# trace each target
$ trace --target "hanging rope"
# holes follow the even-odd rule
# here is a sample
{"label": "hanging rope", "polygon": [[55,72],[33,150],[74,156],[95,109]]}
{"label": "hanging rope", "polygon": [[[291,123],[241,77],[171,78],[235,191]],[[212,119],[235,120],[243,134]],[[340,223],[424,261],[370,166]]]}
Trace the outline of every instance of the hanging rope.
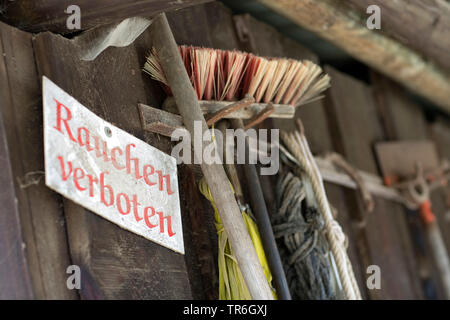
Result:
{"label": "hanging rope", "polygon": [[314,207],[305,207],[305,193],[304,186],[299,178],[289,172],[280,177],[277,186],[277,211],[273,218],[273,227],[285,268],[291,294],[293,299],[304,300],[333,300],[337,298],[333,283],[332,268],[329,255],[329,247],[323,232],[324,222],[319,212]]}
{"label": "hanging rope", "polygon": [[[217,208],[209,188],[204,178],[200,180],[199,187],[200,192],[209,200],[214,210],[214,214],[215,218],[218,237],[218,257],[219,279],[219,300],[250,300],[252,299],[238,265],[229,242],[227,234],[223,227]],[[265,254],[257,225],[252,218],[250,210],[246,208],[242,210],[242,215],[255,249],[266,278],[271,288],[272,277]],[[275,299],[276,295],[274,289],[271,290]]]}
{"label": "hanging rope", "polygon": [[326,233],[331,250],[335,260],[345,296],[349,300],[361,299],[360,292],[356,282],[351,264],[346,252],[345,236],[337,222],[334,220],[330,206],[328,201],[320,172],[310,151],[304,132],[302,123],[298,120],[299,131],[293,133],[281,132],[280,135],[283,142],[295,158],[311,182],[314,193],[317,199],[318,208],[324,220]]}

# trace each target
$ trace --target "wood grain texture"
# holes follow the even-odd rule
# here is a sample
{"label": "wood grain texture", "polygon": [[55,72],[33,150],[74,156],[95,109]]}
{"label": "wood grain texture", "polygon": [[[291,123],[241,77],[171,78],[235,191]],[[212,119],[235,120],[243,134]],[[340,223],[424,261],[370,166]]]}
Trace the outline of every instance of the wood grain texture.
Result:
{"label": "wood grain texture", "polygon": [[[184,256],[158,245],[139,236],[122,229],[91,212],[67,200],[64,204],[68,236],[73,263],[79,265],[82,270],[82,285],[80,294],[83,299],[188,299],[192,297]],[[40,75],[46,76],[92,111],[102,118],[163,151],[169,151],[169,144],[165,141],[157,139],[155,135],[143,131],[139,120],[138,103],[156,104],[158,99],[157,95],[146,95],[152,90],[146,90],[141,71],[146,50],[151,47],[151,39],[148,33],[142,34],[135,44],[125,48],[109,48],[92,62],[83,62],[78,59],[78,49],[70,40],[48,33],[42,33],[34,39],[35,54]],[[187,246],[186,254],[191,254]]]}
{"label": "wood grain texture", "polygon": [[79,5],[81,14],[81,29],[86,30],[99,25],[115,22],[127,18],[136,16],[153,17],[162,12],[177,10],[187,7],[213,1],[211,0],[180,0],[176,1],[158,0],[102,0],[98,1],[82,0],[75,1],[69,0],[52,0],[48,1],[36,0],[24,0],[20,1],[10,1],[5,4],[5,8],[1,19],[12,25],[24,30],[31,32],[37,32],[50,31],[64,34],[73,32],[78,30],[69,30],[65,24],[70,14],[64,13],[70,5]]}
{"label": "wood grain texture", "polygon": [[[347,192],[348,200],[353,206],[350,210],[365,222],[361,226],[366,238],[368,254],[370,261],[362,262],[378,265],[381,269],[381,290],[369,290],[370,297],[377,299],[420,299],[420,293],[414,287],[415,276],[407,272],[411,266],[404,255],[411,252],[411,243],[406,231],[406,224],[402,207],[397,204],[375,197],[375,210],[367,215],[355,193]],[[385,139],[384,133],[378,119],[371,88],[365,84],[337,71],[330,67],[325,68],[332,78],[332,88],[328,91],[327,102],[328,119],[331,127],[333,140],[338,152],[345,156],[347,160],[358,168],[377,175],[377,168],[372,148],[374,143]],[[363,264],[364,269],[369,265]]]}
{"label": "wood grain texture", "polygon": [[[26,248],[25,255],[29,272],[23,269],[23,281],[31,281],[31,296],[40,299],[74,299],[78,297],[76,292],[68,290],[66,286],[66,269],[71,263],[69,255],[63,212],[61,205],[61,197],[44,186],[44,168],[41,95],[33,51],[31,34],[25,33],[0,22],[0,36],[3,55],[0,58],[0,68],[1,86],[0,103],[10,155],[13,176],[11,181],[14,185],[20,219],[22,238],[17,233],[17,241]],[[23,266],[18,263],[17,267],[20,271]],[[18,294],[24,292],[18,287]],[[2,213],[9,213],[2,209]]]}
{"label": "wood grain texture", "polygon": [[[386,136],[388,140],[416,140],[429,139],[434,136],[429,134],[428,126],[422,109],[408,98],[404,90],[390,80],[377,73],[372,72],[372,80],[378,109],[383,123],[387,133]],[[440,280],[436,272],[436,266],[430,255],[430,248],[421,247],[421,241],[425,236],[425,230],[417,212],[407,212],[407,220],[409,227],[410,236],[415,238],[416,244],[412,250],[416,256],[411,258],[416,260],[416,270],[420,270],[419,274],[422,280],[432,279],[437,287],[442,290],[439,285]],[[444,190],[436,190],[431,194],[432,199],[433,211],[436,216],[448,251],[450,244],[450,238],[449,221],[447,217],[447,207],[445,201]],[[436,139],[438,152],[444,151],[448,147],[444,144],[444,148]]]}
{"label": "wood grain texture", "polygon": [[435,121],[431,126],[430,130],[431,132],[431,136],[438,146],[438,151],[443,158],[450,159],[450,121],[448,118],[438,117]]}
{"label": "wood grain texture", "polygon": [[0,112],[0,165],[2,169],[0,172],[0,201],[2,208],[0,218],[0,299],[31,299],[33,295],[31,288],[31,284],[28,267],[26,263],[26,257],[23,242],[18,206],[15,200],[16,199],[14,182],[4,124],[2,116]]}
{"label": "wood grain texture", "polygon": [[[450,122],[447,118],[438,117],[434,123],[429,127],[430,136],[435,142],[438,148],[438,151],[441,158],[446,159],[450,161]],[[444,204],[443,211],[445,212],[444,219],[447,229],[450,225],[450,184],[443,191]]]}
{"label": "wood grain texture", "polygon": [[327,0],[257,0],[263,4],[291,20],[295,23],[334,44],[355,58],[393,79],[439,106],[443,111],[450,112],[450,73],[437,67],[434,63],[428,61],[411,49],[384,35],[370,30],[366,26],[366,22],[359,12],[350,9],[344,5],[343,1]]}
{"label": "wood grain texture", "polygon": [[450,38],[448,35],[450,31],[450,6],[447,0],[412,0],[394,1],[372,0],[347,0],[345,1],[358,10],[363,14],[368,16],[365,12],[370,5],[376,5],[380,7],[381,11],[381,32],[412,48],[421,54],[426,58],[433,61],[450,71],[450,59],[447,58],[450,51]]}

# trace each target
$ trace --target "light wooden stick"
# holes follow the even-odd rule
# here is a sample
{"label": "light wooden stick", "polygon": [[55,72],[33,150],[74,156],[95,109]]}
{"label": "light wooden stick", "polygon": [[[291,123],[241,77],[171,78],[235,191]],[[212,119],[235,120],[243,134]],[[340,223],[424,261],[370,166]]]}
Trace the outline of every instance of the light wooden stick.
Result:
{"label": "light wooden stick", "polygon": [[[223,166],[219,164],[207,164],[202,161],[201,168],[218,209],[219,214],[229,238],[230,243],[247,286],[253,299],[272,300],[273,296],[268,284],[247,230],[239,208],[235,199]],[[169,26],[166,16],[163,12],[155,18],[153,24],[154,45],[160,58],[161,65],[166,76],[186,128],[194,137],[194,121],[201,121],[202,127],[202,135],[208,129],[195,93],[189,79],[174,38]],[[203,149],[211,142],[202,141]]]}

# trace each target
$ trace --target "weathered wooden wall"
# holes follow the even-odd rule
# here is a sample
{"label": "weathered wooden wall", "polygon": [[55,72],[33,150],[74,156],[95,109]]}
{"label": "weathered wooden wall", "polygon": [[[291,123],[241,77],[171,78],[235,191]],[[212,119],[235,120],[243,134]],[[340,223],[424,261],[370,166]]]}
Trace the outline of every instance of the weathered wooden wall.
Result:
{"label": "weathered wooden wall", "polygon": [[86,30],[100,25],[119,21],[126,18],[135,16],[152,17],[161,12],[171,11],[212,1],[213,0],[180,0],[176,1],[160,0],[148,0],[144,1],[136,0],[98,0],[94,1],[88,0],[58,0],[42,1],[30,0],[12,1],[6,0],[1,3],[3,7],[1,8],[0,19],[23,30],[34,32],[50,31],[63,34],[72,33],[79,30],[68,30],[66,22],[72,12],[66,13],[68,7],[72,5],[76,5],[80,8],[81,20],[81,30]]}
{"label": "weathered wooden wall", "polygon": [[[11,198],[17,200],[21,230],[16,236],[17,244],[24,248],[24,252],[19,254],[27,261],[27,268],[15,276],[25,282],[32,289],[28,296],[40,299],[70,299],[78,297],[76,292],[67,290],[66,283],[66,268],[71,264],[70,259],[61,197],[44,186],[44,171],[41,93],[34,57],[31,34],[25,33],[0,22],[1,47],[0,66],[1,85],[0,106],[7,139],[13,176],[11,181],[14,185],[15,194]],[[0,234],[7,234],[12,231],[7,224],[0,224]],[[7,215],[8,211],[4,208],[1,215]],[[7,296],[14,296],[12,289]],[[7,278],[3,278],[0,283],[5,283]],[[17,292],[21,292],[21,288],[17,288]],[[10,244],[12,250],[15,244]],[[14,210],[10,214],[14,216]]]}
{"label": "weathered wooden wall", "polygon": [[[40,78],[45,75],[99,116],[165,152],[170,152],[169,139],[142,131],[136,103],[160,106],[164,95],[158,84],[141,72],[146,53],[152,47],[152,28],[148,29],[131,45],[125,48],[109,48],[90,63],[78,60],[78,48],[71,40],[49,33],[38,34],[32,41],[31,35],[0,23],[1,47],[4,55],[0,57],[0,77],[7,86],[0,86],[0,130],[0,155],[9,155],[5,164],[11,170],[3,172],[0,178],[13,183],[2,185],[0,196],[6,198],[0,217],[0,251],[13,250],[18,253],[0,265],[0,281],[9,278],[8,288],[0,287],[0,297],[84,299],[109,298],[152,299],[217,298],[217,241],[212,208],[198,191],[198,182],[201,177],[200,167],[193,165],[179,165],[179,181],[186,256],[182,256],[124,230],[49,190],[43,183],[42,118],[40,95]],[[442,120],[430,128],[429,136],[424,115],[410,105],[402,94],[382,76],[374,77],[371,85],[352,78],[327,66],[333,82],[326,99],[300,108],[295,116],[302,118],[313,153],[320,154],[329,151],[339,151],[357,168],[379,174],[372,147],[375,142],[390,139],[413,139],[431,136],[438,144],[443,155],[449,156],[449,125]],[[364,211],[356,192],[327,183],[326,187],[331,204],[338,209],[338,219],[349,238],[349,252],[363,296],[374,299],[424,299],[423,280],[437,281],[426,249],[417,250],[409,218],[402,207],[387,200],[377,199],[375,211],[369,214]],[[272,28],[248,16],[234,16],[218,2],[182,9],[167,15],[178,43],[229,49],[241,49],[268,56],[281,56],[319,61],[314,54],[280,34]],[[65,270],[70,263],[82,266],[82,287],[79,293],[67,290]],[[382,290],[366,290],[366,267],[372,264],[380,265],[382,272]],[[262,177],[268,207],[273,211],[274,177]],[[434,195],[439,222],[447,231],[449,219],[445,214],[445,202]],[[293,130],[293,121],[265,121],[264,126]],[[6,208],[15,219],[3,220]],[[446,241],[449,246],[450,232],[446,232]],[[10,270],[13,265],[19,266],[18,270]],[[419,274],[424,268],[429,274]],[[17,196],[17,204],[10,200]]]}
{"label": "weathered wooden wall", "polygon": [[[422,109],[408,98],[405,91],[397,84],[390,80],[372,71],[372,80],[376,98],[379,115],[385,130],[387,140],[422,140],[431,138],[428,132],[426,119]],[[420,270],[419,274],[420,279],[429,298],[437,293],[430,290],[442,290],[439,277],[436,270],[436,266],[430,254],[430,249],[427,245],[425,238],[425,231],[418,212],[405,210],[405,213],[409,228],[409,235],[414,243],[413,252],[416,263],[415,270]],[[437,218],[448,249],[450,244],[449,237],[448,222],[445,218],[445,206],[442,195],[442,190],[436,190],[431,196],[433,206],[433,210]]]}

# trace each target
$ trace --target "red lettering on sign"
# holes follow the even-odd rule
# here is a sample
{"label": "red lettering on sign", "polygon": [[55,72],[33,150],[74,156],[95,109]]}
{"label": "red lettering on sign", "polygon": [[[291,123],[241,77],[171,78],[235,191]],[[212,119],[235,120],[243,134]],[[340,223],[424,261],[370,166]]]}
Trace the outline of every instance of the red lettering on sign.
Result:
{"label": "red lettering on sign", "polygon": [[92,197],[94,196],[94,183],[98,183],[98,179],[89,174],[87,174],[88,179],[89,183],[89,196]]}
{"label": "red lettering on sign", "polygon": [[[74,171],[73,179],[75,187],[79,190],[82,191],[86,190],[88,188],[85,188],[79,185],[78,181],[81,179],[83,179],[85,177],[85,173],[83,169],[79,168],[76,168]],[[76,174],[79,173],[80,173],[80,175]]]}
{"label": "red lettering on sign", "polygon": [[[98,158],[102,156],[103,154],[103,158],[104,162],[106,162],[110,161],[108,154],[107,142],[102,140],[97,136],[94,136],[95,143],[95,147],[96,155]],[[100,143],[102,147],[102,150],[100,150]]]}
{"label": "red lettering on sign", "polygon": [[[125,194],[123,193],[119,193],[116,200],[118,211],[123,215],[125,215],[129,214],[131,209],[129,197]],[[125,199],[126,206],[126,210],[123,210],[122,204],[121,197]]]}
{"label": "red lettering on sign", "polygon": [[137,195],[133,195],[132,198],[133,211],[135,219],[138,222],[142,220],[143,218],[140,217],[138,211],[138,207],[140,204],[137,199]]}
{"label": "red lettering on sign", "polygon": [[130,174],[131,174],[131,163],[133,160],[134,164],[135,178],[139,180],[142,177],[139,172],[139,159],[137,158],[131,158],[131,152],[130,150],[132,146],[134,149],[135,145],[133,144],[128,144],[126,147],[125,151],[126,155],[126,165],[127,173]]}
{"label": "red lettering on sign", "polygon": [[[156,184],[156,182],[151,182],[149,178],[149,176],[153,175],[154,173],[154,167],[151,165],[145,165],[143,171],[144,177],[144,181],[145,181],[147,185],[151,186]],[[150,173],[146,170],[150,169]]]}
{"label": "red lettering on sign", "polygon": [[159,190],[162,191],[163,191],[164,180],[165,178],[167,186],[166,189],[169,196],[175,192],[171,190],[170,175],[163,175],[162,171],[158,170],[159,171],[156,171],[158,175],[159,186]]}
{"label": "red lettering on sign", "polygon": [[[144,209],[144,219],[146,224],[150,229],[158,226],[156,225],[158,224],[153,224],[150,222],[150,218],[154,216],[155,214],[156,213],[154,208],[150,206]],[[151,214],[149,216],[148,211],[151,210]]]}
{"label": "red lettering on sign", "polygon": [[116,157],[116,152],[118,152],[121,156],[123,153],[123,152],[120,147],[116,147],[111,150],[111,157],[113,166],[118,170],[126,169],[125,168],[125,166],[122,166],[117,162]]}
{"label": "red lettering on sign", "polygon": [[163,212],[157,212],[158,216],[159,214],[160,226],[160,232],[163,233],[164,233],[164,220],[167,220],[167,226],[169,238],[176,234],[172,231],[171,218],[171,216],[165,216],[164,217]]}
{"label": "red lettering on sign", "polygon": [[[83,127],[79,127],[77,131],[77,138],[78,142],[81,147],[86,146],[87,151],[91,151],[94,149],[90,144],[90,132],[87,128]],[[85,133],[85,141],[83,141],[82,131],[83,132]]]}
{"label": "red lettering on sign", "polygon": [[[73,163],[67,160],[67,165],[61,155],[56,158],[60,161],[62,181],[67,181],[73,172],[73,182],[76,189],[82,192],[89,189],[89,196],[94,198],[94,184],[99,184],[100,193],[99,193],[101,203],[108,207],[115,205],[118,211],[122,215],[127,215],[133,211],[133,215],[136,222],[144,221],[145,225],[150,229],[157,227],[159,223],[159,229],[160,233],[165,233],[166,228],[169,238],[176,234],[172,229],[171,215],[165,216],[163,212],[157,211],[151,205],[144,208],[143,217],[139,215],[139,207],[141,205],[136,194],[130,196],[124,193],[118,193],[116,197],[113,187],[105,183],[105,176],[110,173],[107,171],[101,173],[99,179],[91,174],[87,174],[82,168],[73,168]],[[88,187],[83,187],[80,183],[87,177]],[[153,223],[149,220],[156,216],[157,213],[159,219]]]}
{"label": "red lettering on sign", "polygon": [[[100,175],[100,198],[102,203],[107,206],[110,206],[114,204],[114,193],[112,187],[109,185],[105,184],[104,177],[105,177],[105,173],[107,174],[110,172],[102,172]],[[108,190],[109,196],[109,200],[111,201],[107,202],[105,199],[105,189]]]}
{"label": "red lettering on sign", "polygon": [[[52,127],[54,128],[63,134],[62,125],[64,122],[64,126],[68,134],[70,139],[75,142],[77,142],[74,137],[70,129],[68,122],[71,118],[72,120],[72,115],[70,109],[58,101],[59,100],[53,99],[57,102],[56,126]],[[66,115],[65,119],[64,117],[63,119],[62,113],[63,107],[64,108]]]}
{"label": "red lettering on sign", "polygon": [[[166,185],[165,190],[169,196],[176,192],[172,190],[170,177],[169,173],[165,175],[161,170],[156,170],[151,164],[144,164],[142,169],[143,171],[141,176],[140,167],[140,158],[131,156],[131,149],[136,147],[135,144],[128,144],[125,148],[125,165],[121,165],[118,160],[118,156],[122,156],[124,152],[120,147],[115,147],[109,152],[108,146],[106,141],[102,140],[99,136],[91,135],[91,132],[85,127],[81,127],[77,129],[77,139],[74,138],[68,122],[72,119],[72,114],[69,108],[68,108],[56,100],[57,104],[57,117],[56,126],[52,127],[64,135],[63,127],[64,127],[70,139],[77,143],[81,147],[85,147],[87,151],[95,150],[96,157],[102,158],[104,162],[112,161],[113,167],[117,170],[122,170],[126,168],[126,172],[137,180],[144,178],[145,183],[150,186],[158,184],[160,191],[164,191],[164,184]],[[156,173],[158,174],[157,182],[150,179],[150,177]],[[93,186],[94,180],[90,181],[90,189]],[[91,137],[94,141],[94,146],[91,145]],[[63,110],[65,110],[65,114],[63,117]]]}
{"label": "red lettering on sign", "polygon": [[66,181],[68,179],[72,172],[72,164],[69,160],[68,163],[69,171],[66,175],[65,165],[64,164],[64,160],[62,156],[58,156],[57,159],[59,160],[61,167],[61,173],[63,181]]}

